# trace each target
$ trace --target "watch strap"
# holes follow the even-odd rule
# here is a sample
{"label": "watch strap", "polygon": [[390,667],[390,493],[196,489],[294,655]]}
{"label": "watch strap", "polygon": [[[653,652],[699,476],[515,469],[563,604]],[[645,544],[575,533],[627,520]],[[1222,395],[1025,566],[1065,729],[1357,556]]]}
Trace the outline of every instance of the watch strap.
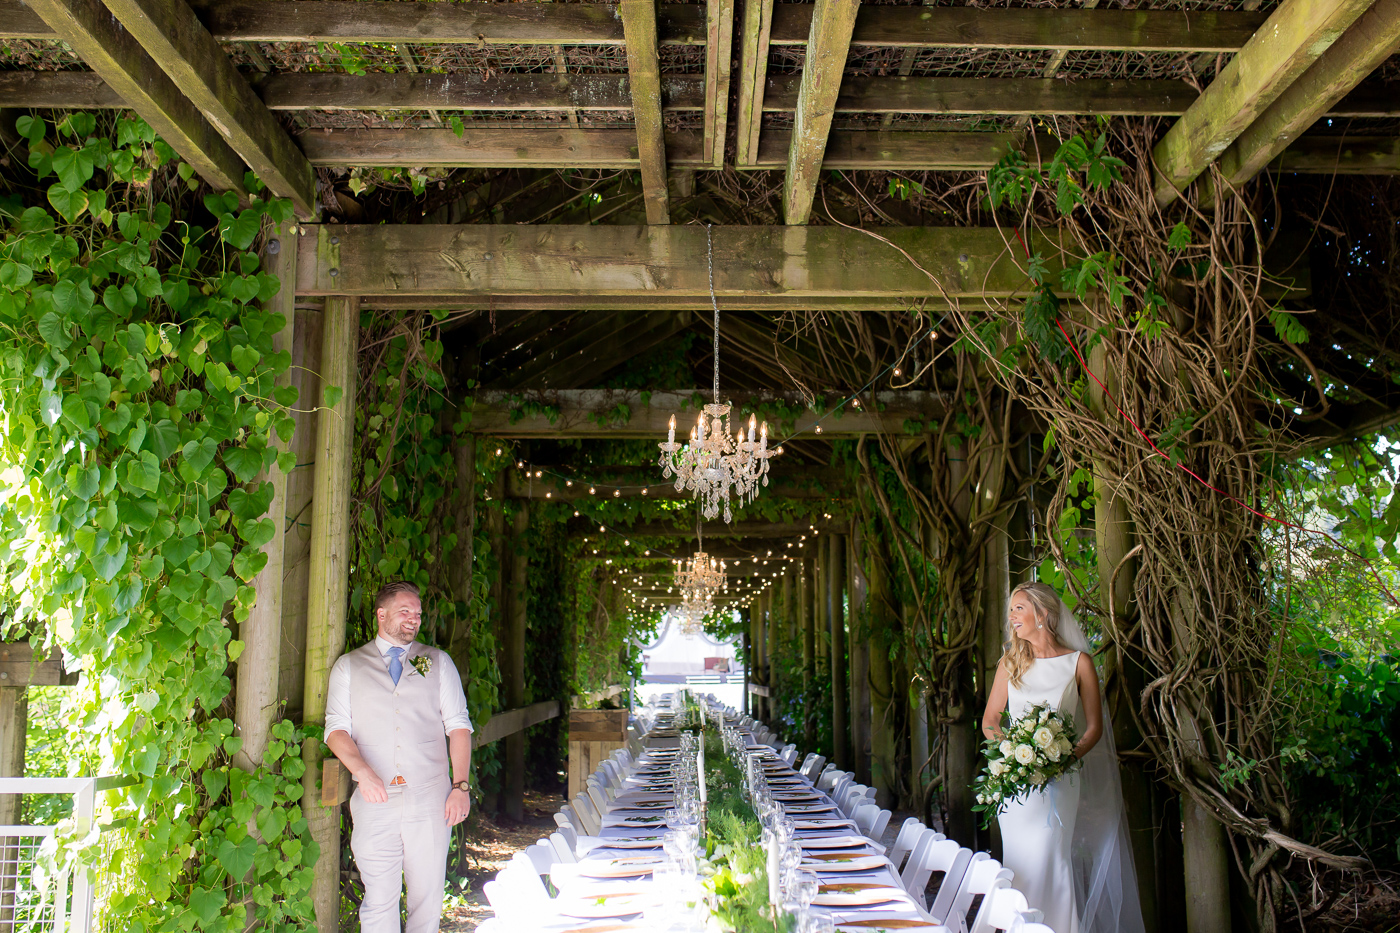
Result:
{"label": "watch strap", "polygon": [[469,793],[470,789],[470,785],[469,781],[462,781],[454,784],[454,789]]}

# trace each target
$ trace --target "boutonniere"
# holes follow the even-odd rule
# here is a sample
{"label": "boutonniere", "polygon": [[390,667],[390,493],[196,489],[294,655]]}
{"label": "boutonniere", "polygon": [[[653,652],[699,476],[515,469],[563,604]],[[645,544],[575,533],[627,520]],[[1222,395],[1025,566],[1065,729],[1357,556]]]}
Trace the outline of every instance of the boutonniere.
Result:
{"label": "boutonniere", "polygon": [[426,677],[431,672],[432,666],[432,658],[425,654],[416,656],[410,659],[410,663],[415,670],[421,675]]}

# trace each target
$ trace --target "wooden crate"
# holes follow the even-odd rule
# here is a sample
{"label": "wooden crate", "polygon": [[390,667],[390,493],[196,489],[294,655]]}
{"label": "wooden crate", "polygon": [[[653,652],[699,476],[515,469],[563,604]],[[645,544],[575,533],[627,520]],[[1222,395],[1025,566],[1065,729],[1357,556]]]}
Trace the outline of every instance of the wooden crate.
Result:
{"label": "wooden crate", "polygon": [[585,788],[587,779],[613,752],[626,746],[628,710],[572,710],[569,716],[569,729],[568,792],[570,800]]}

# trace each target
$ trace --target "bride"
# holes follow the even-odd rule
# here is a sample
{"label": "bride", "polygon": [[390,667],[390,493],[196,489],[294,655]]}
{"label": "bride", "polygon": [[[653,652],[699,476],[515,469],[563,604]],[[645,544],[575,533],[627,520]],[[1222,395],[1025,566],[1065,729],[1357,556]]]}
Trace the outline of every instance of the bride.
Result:
{"label": "bride", "polygon": [[1079,738],[1072,755],[1084,763],[1077,771],[1052,783],[1044,792],[1031,792],[1010,802],[999,818],[1005,866],[1014,872],[1013,885],[1024,893],[1030,905],[1044,912],[1044,923],[1057,933],[1133,933],[1144,929],[1128,837],[1112,731],[1089,644],[1077,620],[1048,585],[1032,581],[1012,590],[1008,612],[1009,636],[992,685],[981,726],[988,739],[1000,738],[1001,714],[1008,709],[1013,720],[1039,702],[1074,717]]}

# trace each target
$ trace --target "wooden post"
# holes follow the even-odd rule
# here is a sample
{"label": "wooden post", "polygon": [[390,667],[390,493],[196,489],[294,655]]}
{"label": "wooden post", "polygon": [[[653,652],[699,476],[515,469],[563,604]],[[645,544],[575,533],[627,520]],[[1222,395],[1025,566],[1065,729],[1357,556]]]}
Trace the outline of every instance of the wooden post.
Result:
{"label": "wooden post", "polygon": [[[891,662],[891,653],[897,642],[898,631],[891,607],[888,551],[883,541],[877,537],[866,542],[866,562],[869,585],[866,601],[870,631],[869,666],[869,682],[871,701],[871,775],[881,807],[892,808],[902,803],[897,797],[901,783],[898,765],[898,752],[907,714],[908,700],[907,668]],[[896,676],[897,667],[906,672],[902,678]]]}
{"label": "wooden post", "polygon": [[867,595],[868,585],[862,566],[863,541],[860,526],[853,520],[851,534],[848,538],[846,552],[850,615],[849,622],[851,633],[849,640],[851,715],[850,719],[854,769],[858,782],[871,784],[871,757],[872,753],[869,620]]}
{"label": "wooden post", "polygon": [[[282,633],[287,486],[288,478],[275,464],[253,481],[254,490],[265,480],[274,487],[269,512],[275,526],[272,538],[262,549],[269,560],[251,582],[257,595],[248,617],[239,627],[239,638],[245,646],[238,660],[234,719],[243,744],[234,758],[235,766],[251,772],[261,766],[279,704],[278,695]],[[267,303],[267,309],[284,316],[284,327],[273,336],[273,353],[291,352],[295,327],[294,287],[297,256],[295,237],[285,224],[267,242],[262,253],[262,270],[278,277],[282,287]],[[291,384],[291,368],[275,380],[279,387]],[[273,443],[279,453],[289,447],[274,434]]]}
{"label": "wooden post", "polygon": [[826,593],[828,540],[827,536],[820,536],[814,543],[813,574],[813,611],[815,630],[815,671],[824,676],[829,676],[830,640],[829,602]]}
{"label": "wooden post", "polygon": [[845,593],[846,543],[844,535],[833,534],[828,536],[826,545],[827,589],[827,616],[830,627],[830,665],[832,680],[832,729],[834,760],[841,770],[851,770],[852,755],[849,722],[849,690],[844,597]]}
{"label": "wooden post", "polygon": [[[506,660],[505,668],[502,672],[508,708],[514,709],[525,706],[525,658],[528,603],[528,556],[529,500],[518,502],[509,543],[510,567],[508,590],[508,627],[503,654]],[[505,757],[502,787],[502,809],[507,816],[517,821],[524,821],[523,802],[525,786],[525,732],[517,732],[505,738]]]}
{"label": "wooden post", "polygon": [[468,611],[455,619],[454,626],[448,637],[448,651],[465,683],[470,667],[470,648],[471,632],[467,622],[473,587],[474,555],[474,541],[476,522],[476,436],[467,433],[458,442],[454,451],[455,481],[456,488],[453,508],[456,542],[448,572],[448,578],[453,600],[468,607]]}
{"label": "wooden post", "polygon": [[[977,841],[977,822],[972,811],[974,802],[971,787],[975,774],[976,760],[980,746],[978,727],[982,711],[976,708],[976,672],[977,658],[975,653],[955,670],[952,708],[942,711],[947,721],[943,774],[946,782],[943,795],[947,811],[947,834],[967,847]],[[969,487],[965,445],[959,445],[948,457],[948,486],[957,520],[966,524],[971,514],[971,491]]]}
{"label": "wooden post", "polygon": [[813,751],[816,739],[814,712],[805,701],[810,694],[816,663],[816,638],[813,601],[814,569],[811,558],[804,558],[799,563],[800,577],[798,583],[798,622],[801,632],[803,708],[803,733],[804,751]]}
{"label": "wooden post", "polygon": [[[347,609],[350,496],[355,413],[359,319],[359,302],[356,298],[328,297],[325,302],[321,359],[322,386],[341,388],[342,395],[335,405],[326,405],[324,396],[316,401],[322,408],[318,422],[311,530],[303,720],[308,726],[324,728],[329,671],[344,649]],[[312,890],[319,933],[335,933],[339,929],[341,816],[339,806],[320,806],[321,736],[315,735],[303,741],[304,797],[311,834],[320,849]]]}
{"label": "wooden post", "polygon": [[[1139,748],[1143,742],[1132,713],[1146,682],[1146,673],[1135,659],[1119,651],[1109,658],[1110,670],[1108,699],[1112,715],[1115,744],[1120,753],[1120,769],[1125,809],[1145,924],[1148,933],[1157,933],[1159,916],[1156,877],[1154,802],[1152,780],[1140,762],[1122,759],[1121,752]],[[1108,488],[1103,471],[1095,464],[1095,527],[1096,549],[1105,610],[1119,631],[1124,631],[1128,618],[1136,611],[1133,594],[1138,561],[1126,557],[1135,545],[1135,534],[1126,501],[1116,491]],[[1116,375],[1108,369],[1105,349],[1100,343],[1090,352],[1090,369],[1116,393]],[[1101,417],[1106,417],[1102,390],[1096,384],[1090,387],[1090,404]],[[1220,875],[1227,889],[1225,911],[1228,918],[1228,875]],[[1220,889],[1198,878],[1205,891]],[[1191,927],[1187,928],[1198,932],[1208,927]],[[1230,929],[1228,922],[1218,929]],[[1118,690],[1111,689],[1116,678]],[[1186,821],[1183,811],[1183,834]]]}
{"label": "wooden post", "polygon": [[[0,686],[0,777],[23,777],[26,748],[27,718],[27,686]],[[14,904],[16,880],[7,870],[0,882],[0,923],[8,927],[14,923]],[[0,796],[0,825],[14,825],[19,823],[22,810],[22,794],[5,794]],[[11,839],[0,845],[0,858],[6,866],[19,864],[20,853],[18,841]]]}

